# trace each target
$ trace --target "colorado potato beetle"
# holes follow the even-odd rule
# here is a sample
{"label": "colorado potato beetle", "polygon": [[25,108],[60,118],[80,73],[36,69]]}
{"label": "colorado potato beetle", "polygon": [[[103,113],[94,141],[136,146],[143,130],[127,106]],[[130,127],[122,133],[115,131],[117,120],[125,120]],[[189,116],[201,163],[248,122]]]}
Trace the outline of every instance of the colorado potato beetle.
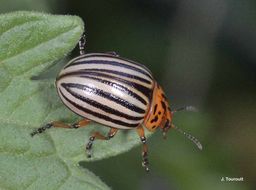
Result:
{"label": "colorado potato beetle", "polygon": [[155,131],[158,127],[162,130],[164,137],[169,128],[176,129],[185,135],[196,144],[199,149],[202,149],[202,145],[196,138],[176,127],[172,122],[173,115],[176,111],[185,110],[192,110],[193,107],[186,107],[175,110],[171,110],[164,92],[160,85],[155,81],[150,71],[144,66],[138,63],[122,57],[113,52],[107,53],[93,53],[85,54],[85,35],[82,36],[79,42],[80,55],[68,62],[60,72],[56,80],[56,86],[58,94],[63,102],[70,110],[84,118],[84,119],[71,125],[65,124],[59,121],[55,121],[47,124],[31,133],[31,137],[52,127],[65,128],[76,128],[85,127],[91,121],[102,124],[110,128],[109,132],[106,136],[98,132],[92,133],[86,146],[87,156],[91,158],[91,151],[93,143],[95,139],[108,140],[115,136],[119,129],[136,129],[137,132],[143,145],[142,154],[142,166],[149,172],[148,150],[143,126],[150,131]]}

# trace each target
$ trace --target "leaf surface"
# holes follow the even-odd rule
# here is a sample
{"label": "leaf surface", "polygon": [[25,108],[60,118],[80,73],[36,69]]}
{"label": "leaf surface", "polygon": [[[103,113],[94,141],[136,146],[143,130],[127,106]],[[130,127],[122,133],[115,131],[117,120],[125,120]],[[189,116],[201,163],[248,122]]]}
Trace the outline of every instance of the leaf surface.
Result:
{"label": "leaf surface", "polygon": [[79,17],[73,16],[61,16],[51,15],[33,12],[14,12],[0,15],[0,106],[0,178],[0,188],[6,189],[108,189],[108,187],[97,177],[88,170],[79,166],[79,162],[84,160],[92,161],[110,157],[124,152],[141,143],[135,131],[119,132],[113,140],[109,141],[95,141],[93,149],[93,157],[88,159],[85,152],[85,146],[92,132],[98,130],[105,134],[107,133],[109,129],[92,122],[88,127],[77,129],[51,129],[42,134],[38,135],[33,138],[29,135],[33,130],[51,121],[58,120],[68,123],[71,123],[81,119],[64,106],[57,95],[53,80],[31,80],[31,77],[37,75],[48,68],[57,60],[62,58],[75,47],[83,31],[83,23]]}
{"label": "leaf surface", "polygon": [[[49,135],[42,135],[37,138],[31,138],[29,134],[32,129],[39,126],[50,117],[50,113],[54,112],[56,117],[62,115],[61,112],[64,108],[58,100],[54,91],[53,81],[44,82],[32,81],[30,77],[36,75],[49,66],[55,61],[61,58],[74,48],[83,30],[83,23],[80,18],[73,16],[56,16],[31,12],[16,12],[0,15],[0,77],[1,81],[0,86],[0,149],[0,189],[108,189],[108,187],[97,177],[88,170],[79,168],[78,164],[62,158],[60,153],[56,147],[54,138]],[[70,113],[67,110],[62,116],[71,117]]]}

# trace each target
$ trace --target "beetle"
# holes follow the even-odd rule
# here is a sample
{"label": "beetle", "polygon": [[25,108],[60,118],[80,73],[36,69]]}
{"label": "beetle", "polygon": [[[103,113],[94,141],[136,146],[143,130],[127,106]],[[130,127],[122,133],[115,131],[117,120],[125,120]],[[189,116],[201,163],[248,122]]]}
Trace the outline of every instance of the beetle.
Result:
{"label": "beetle", "polygon": [[158,127],[162,130],[164,138],[170,128],[176,129],[196,144],[199,149],[203,149],[201,143],[194,137],[186,133],[172,123],[173,114],[178,111],[185,110],[193,110],[193,107],[188,106],[177,110],[171,110],[165,94],[161,86],[156,82],[148,68],[138,63],[122,57],[113,52],[105,53],[93,53],[85,54],[85,35],[83,34],[79,42],[80,55],[68,62],[60,72],[55,82],[58,94],[62,101],[70,110],[84,118],[82,120],[70,125],[57,121],[50,122],[44,126],[37,129],[31,133],[31,137],[52,127],[63,128],[78,128],[87,126],[90,121],[94,121],[110,128],[109,132],[106,136],[98,132],[92,133],[86,146],[87,156],[91,158],[91,151],[93,143],[95,139],[108,140],[114,137],[118,130],[122,129],[126,130],[135,128],[143,145],[142,152],[142,166],[149,172],[148,149],[144,132],[144,127],[150,131],[155,131]]}

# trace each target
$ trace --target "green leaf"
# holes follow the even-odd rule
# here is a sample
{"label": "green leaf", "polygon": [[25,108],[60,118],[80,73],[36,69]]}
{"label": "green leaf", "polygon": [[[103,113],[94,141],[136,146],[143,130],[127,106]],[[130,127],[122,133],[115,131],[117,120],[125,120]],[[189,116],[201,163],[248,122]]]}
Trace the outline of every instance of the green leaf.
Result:
{"label": "green leaf", "polygon": [[92,123],[88,127],[77,129],[51,129],[42,134],[38,135],[33,138],[29,135],[34,129],[54,120],[58,120],[70,123],[77,121],[80,118],[69,110],[62,104],[58,96],[52,80],[30,80],[31,77],[39,74],[53,64],[53,62],[63,57],[75,47],[83,30],[83,22],[78,17],[72,16],[62,16],[50,15],[32,12],[15,12],[13,13],[0,15],[0,78],[1,82],[0,87],[0,160],[0,188],[5,189],[45,189],[107,189],[109,188],[87,169],[80,170],[79,162],[84,160],[89,161],[93,161],[105,158],[119,154],[129,150],[136,145],[141,143],[135,131],[120,132],[110,141],[95,141],[93,148],[93,154],[91,159],[88,159],[85,150],[85,145],[88,141],[90,134],[96,130],[106,134],[109,128]]}
{"label": "green leaf", "polygon": [[[56,16],[31,12],[15,12],[13,13],[0,15],[0,78],[1,82],[0,89],[0,161],[0,189],[105,189],[109,188],[87,169],[79,169],[78,165],[63,158],[55,145],[56,140],[49,135],[42,135],[37,138],[31,138],[29,134],[33,129],[41,125],[50,118],[51,113],[57,117],[61,117],[63,108],[59,108],[61,105],[56,96],[53,87],[53,83],[49,81],[44,83],[30,80],[31,76],[36,75],[57,60],[63,57],[74,48],[83,30],[83,23],[80,18],[73,16]],[[70,115],[66,110],[62,117]]]}

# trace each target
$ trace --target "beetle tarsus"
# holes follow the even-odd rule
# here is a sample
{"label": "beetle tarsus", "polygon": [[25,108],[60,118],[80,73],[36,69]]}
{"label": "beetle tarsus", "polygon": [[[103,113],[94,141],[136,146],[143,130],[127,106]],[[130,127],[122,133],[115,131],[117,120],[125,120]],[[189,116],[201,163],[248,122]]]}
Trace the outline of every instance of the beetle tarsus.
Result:
{"label": "beetle tarsus", "polygon": [[94,135],[93,137],[92,135],[89,139],[89,141],[86,146],[86,151],[88,159],[89,158],[91,158],[91,151],[93,143],[93,142],[95,139]]}
{"label": "beetle tarsus", "polygon": [[147,140],[145,136],[144,130],[142,126],[138,126],[140,127],[137,127],[137,132],[140,137],[140,139],[143,145],[142,150],[142,167],[144,167],[147,173],[148,171],[149,173],[149,168],[148,153],[148,148],[146,142]]}
{"label": "beetle tarsus", "polygon": [[54,126],[50,123],[49,123],[47,124],[46,125],[35,130],[31,133],[30,132],[31,137],[32,137],[37,134],[44,132],[45,130],[50,128]]}
{"label": "beetle tarsus", "polygon": [[163,139],[166,140],[167,138],[166,132],[164,131],[162,132],[163,136]]}
{"label": "beetle tarsus", "polygon": [[147,137],[143,136],[140,138],[142,143],[143,143],[142,158],[142,165],[145,169],[146,172],[149,172],[149,167],[148,154],[148,150],[146,142],[146,138]]}
{"label": "beetle tarsus", "polygon": [[94,135],[90,136],[89,141],[86,146],[87,157],[90,158],[91,158],[91,152],[94,140],[97,139],[105,140],[109,140],[114,137],[118,130],[119,129],[113,128],[111,128],[110,131],[109,131],[107,136],[105,136],[98,132],[93,133],[93,134]]}
{"label": "beetle tarsus", "polygon": [[81,55],[85,54],[85,50],[86,38],[85,33],[83,33],[79,41],[79,45],[80,55]]}
{"label": "beetle tarsus", "polygon": [[143,152],[142,155],[143,159],[142,162],[142,166],[145,168],[146,172],[149,172],[149,165],[148,156],[147,152]]}

